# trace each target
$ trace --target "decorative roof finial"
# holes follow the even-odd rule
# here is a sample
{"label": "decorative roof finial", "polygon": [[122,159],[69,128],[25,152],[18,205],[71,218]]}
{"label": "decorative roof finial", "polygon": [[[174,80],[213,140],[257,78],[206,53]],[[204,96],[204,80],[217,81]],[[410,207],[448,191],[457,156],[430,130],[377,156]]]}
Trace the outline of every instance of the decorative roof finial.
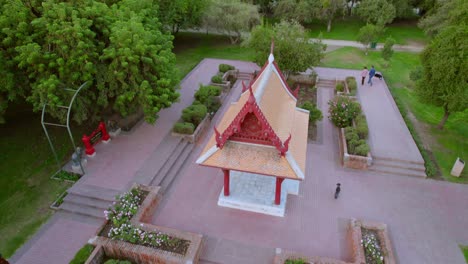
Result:
{"label": "decorative roof finial", "polygon": [[273,37],[271,43],[271,48],[269,57],[268,58],[269,63],[272,63],[274,60],[273,49],[274,51],[274,42]]}

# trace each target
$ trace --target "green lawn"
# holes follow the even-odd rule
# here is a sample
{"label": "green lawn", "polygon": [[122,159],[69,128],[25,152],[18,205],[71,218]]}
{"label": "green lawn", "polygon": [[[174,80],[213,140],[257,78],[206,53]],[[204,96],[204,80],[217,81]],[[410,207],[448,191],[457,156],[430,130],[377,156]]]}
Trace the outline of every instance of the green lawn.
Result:
{"label": "green lawn", "polygon": [[[321,65],[327,67],[332,67],[356,69],[362,69],[363,65],[368,66],[372,64],[376,66],[377,71],[382,71],[393,95],[397,103],[401,103],[406,108],[410,110],[418,120],[419,119],[434,142],[423,142],[416,134],[416,140],[419,145],[429,146],[429,153],[423,153],[426,161],[432,153],[439,167],[443,177],[447,180],[454,182],[459,182],[468,183],[468,170],[465,170],[460,178],[450,176],[450,171],[455,160],[458,156],[465,160],[468,148],[468,143],[466,135],[468,135],[468,112],[453,114],[446,123],[445,129],[441,131],[436,128],[436,124],[441,120],[443,113],[441,108],[421,103],[412,88],[414,84],[409,78],[409,72],[420,63],[418,54],[401,52],[396,52],[393,57],[388,68],[384,68],[384,60],[380,57],[380,52],[371,51],[367,57],[361,49],[351,48],[342,48],[328,53],[322,61]],[[409,129],[414,130],[411,123]]]}
{"label": "green lawn", "polygon": [[[360,28],[365,25],[365,23],[356,19],[348,19],[336,19],[332,25],[331,32],[326,32],[326,24],[322,22],[318,21],[307,26],[310,37],[316,37],[322,32],[324,40],[325,39],[350,40],[355,41]],[[379,42],[384,42],[386,38],[390,36],[395,39],[397,44],[411,44],[418,43],[423,44],[427,42],[427,38],[422,30],[418,28],[415,21],[411,21],[409,22],[396,22],[387,26],[385,33],[379,40]]]}
{"label": "green lawn", "polygon": [[239,45],[232,45],[227,37],[215,35],[210,35],[194,33],[178,33],[174,41],[174,50],[177,60],[177,66],[179,69],[181,79],[187,74],[204,58],[215,58],[224,59],[241,60],[252,61],[254,56],[253,50],[242,47]]}
{"label": "green lawn", "polygon": [[[0,161],[0,184],[1,188],[0,195],[0,232],[1,236],[0,243],[0,251],[4,256],[9,257],[45,222],[53,212],[48,208],[55,198],[71,185],[69,184],[50,179],[51,175],[58,169],[41,126],[39,114],[32,114],[31,107],[22,106],[12,106],[7,113],[7,124],[0,125]],[[50,133],[57,144],[59,155],[62,159],[67,152],[72,150],[66,129],[52,128]]]}

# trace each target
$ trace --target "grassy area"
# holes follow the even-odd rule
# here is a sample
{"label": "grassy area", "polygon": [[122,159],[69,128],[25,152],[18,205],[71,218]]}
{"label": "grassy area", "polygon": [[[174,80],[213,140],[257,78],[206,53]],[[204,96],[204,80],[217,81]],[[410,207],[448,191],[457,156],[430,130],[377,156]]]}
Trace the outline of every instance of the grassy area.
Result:
{"label": "grassy area", "polygon": [[227,37],[223,36],[192,33],[187,33],[178,33],[174,41],[174,50],[177,60],[177,66],[179,69],[181,79],[187,74],[204,58],[217,58],[222,59],[243,60],[249,61],[253,60],[254,54],[251,49],[240,47],[240,45],[232,45]]}
{"label": "grassy area", "polygon": [[[18,105],[10,108],[7,114],[7,124],[0,125],[0,161],[0,184],[1,188],[0,195],[0,232],[2,239],[0,239],[0,251],[4,256],[9,257],[51,216],[52,212],[48,206],[71,184],[49,179],[51,175],[58,169],[41,126],[39,114],[33,114],[30,106]],[[52,128],[50,132],[59,154],[62,159],[65,154],[72,151],[72,147],[65,129],[61,128]],[[75,135],[80,135],[77,130]]]}
{"label": "grassy area", "polygon": [[468,264],[468,246],[460,246],[465,258],[466,263]]}
{"label": "grassy area", "polygon": [[[367,57],[362,50],[354,48],[342,48],[335,51],[328,53],[322,61],[321,65],[327,67],[332,67],[356,69],[361,69],[364,65],[369,66],[373,63],[378,71],[382,71],[393,95],[408,126],[412,133],[419,148],[428,149],[427,153],[421,152],[426,161],[426,166],[433,166],[429,160],[432,153],[441,171],[443,177],[447,180],[454,182],[459,182],[468,183],[468,170],[464,171],[461,177],[458,178],[450,176],[450,171],[455,160],[458,156],[466,161],[466,150],[468,150],[468,141],[465,139],[468,134],[468,112],[454,114],[449,118],[443,131],[438,130],[435,126],[441,120],[443,113],[441,108],[421,103],[412,88],[414,84],[409,78],[409,72],[420,63],[418,54],[401,52],[396,52],[393,57],[388,68],[384,67],[385,62],[381,57],[380,52],[372,51]],[[414,124],[410,122],[406,112],[408,109],[412,112],[423,128],[430,138],[425,138],[425,136],[422,141],[419,134],[415,131]],[[436,167],[428,169],[436,171]]]}
{"label": "grassy area", "polygon": [[[316,37],[321,33],[323,34],[323,38],[327,39],[348,40],[355,41],[360,28],[366,24],[360,20],[347,18],[345,19],[337,19],[333,22],[331,32],[326,32],[326,24],[322,22],[318,21],[307,26],[310,37]],[[379,42],[384,42],[386,38],[390,36],[395,39],[397,44],[412,44],[416,43],[423,44],[428,40],[423,31],[417,27],[416,21],[411,21],[407,22],[396,22],[387,26],[385,33],[380,37]]]}

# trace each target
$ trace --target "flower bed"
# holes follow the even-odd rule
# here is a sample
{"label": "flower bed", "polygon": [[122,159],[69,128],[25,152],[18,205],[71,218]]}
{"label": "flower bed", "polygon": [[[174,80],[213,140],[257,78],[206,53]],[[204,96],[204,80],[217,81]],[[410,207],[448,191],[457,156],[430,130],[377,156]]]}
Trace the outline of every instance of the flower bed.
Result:
{"label": "flower bed", "polygon": [[357,83],[355,77],[349,76],[347,77],[346,77],[345,81],[348,92],[351,96],[355,96],[357,92]]}
{"label": "flower bed", "polygon": [[50,208],[54,210],[58,210],[60,206],[63,202],[66,195],[68,194],[67,191],[64,191],[64,192],[60,194],[57,198],[50,206]]}
{"label": "flower bed", "polygon": [[364,249],[364,253],[366,261],[367,264],[384,264],[383,250],[382,249],[380,243],[378,239],[378,235],[376,231],[369,229],[361,228],[362,235],[361,244]]}

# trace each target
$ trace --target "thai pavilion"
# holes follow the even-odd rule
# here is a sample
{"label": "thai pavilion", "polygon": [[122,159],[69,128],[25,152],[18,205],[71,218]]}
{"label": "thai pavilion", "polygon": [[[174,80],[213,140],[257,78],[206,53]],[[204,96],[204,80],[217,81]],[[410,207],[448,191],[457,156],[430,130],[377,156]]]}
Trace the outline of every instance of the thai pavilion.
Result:
{"label": "thai pavilion", "polygon": [[303,180],[305,175],[309,112],[296,107],[297,101],[298,87],[294,92],[290,89],[274,59],[272,51],[267,61],[255,79],[246,87],[242,82],[243,90],[238,101],[231,104],[220,121],[215,127],[213,134],[196,162],[201,165],[222,169],[224,177],[224,186],[218,201],[218,205],[245,210],[280,216],[284,216],[287,194],[299,194],[299,182]]}

